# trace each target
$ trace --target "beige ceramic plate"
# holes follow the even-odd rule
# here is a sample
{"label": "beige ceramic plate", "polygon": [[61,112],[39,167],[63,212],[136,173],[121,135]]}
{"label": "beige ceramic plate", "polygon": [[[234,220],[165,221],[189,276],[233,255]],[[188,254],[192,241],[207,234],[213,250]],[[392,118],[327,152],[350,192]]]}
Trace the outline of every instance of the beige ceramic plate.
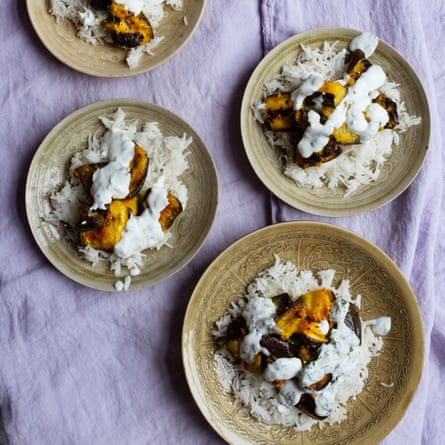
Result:
{"label": "beige ceramic plate", "polygon": [[98,264],[94,266],[80,258],[75,247],[66,242],[59,240],[53,226],[45,222],[48,193],[54,190],[54,182],[60,185],[65,181],[67,164],[73,153],[86,147],[88,139],[93,134],[102,134],[103,128],[97,117],[114,113],[119,106],[126,112],[126,120],[141,122],[156,121],[164,135],[183,136],[185,133],[194,140],[188,148],[189,169],[181,176],[189,192],[189,197],[186,209],[178,218],[172,228],[172,237],[169,242],[172,248],[164,247],[159,250],[147,250],[141,274],[132,278],[130,289],[145,287],[165,279],[180,269],[195,255],[210,231],[216,211],[218,196],[217,176],[213,161],[205,145],[193,129],[176,115],[158,106],[132,100],[112,100],[93,104],[78,110],[61,121],[45,138],[36,152],[29,168],[26,187],[26,208],[28,220],[34,237],[42,251],[53,265],[68,277],[89,287],[111,291],[117,279],[105,264]]}
{"label": "beige ceramic plate", "polygon": [[153,51],[153,55],[144,55],[141,59],[137,68],[129,69],[125,61],[125,51],[110,45],[90,45],[77,37],[75,27],[68,21],[57,23],[54,17],[49,12],[49,0],[27,0],[28,13],[32,24],[38,36],[44,45],[55,57],[68,66],[76,70],[90,75],[102,77],[125,77],[139,74],[151,70],[166,61],[182,48],[191,37],[198,25],[205,7],[205,0],[183,0],[183,11],[174,11],[169,6],[165,7],[165,17],[156,31],[156,35],[166,37]]}
{"label": "beige ceramic plate", "polygon": [[[186,377],[195,401],[210,424],[227,442],[238,445],[257,444],[265,445],[344,444],[376,444],[392,430],[402,417],[414,395],[421,376],[424,350],[423,325],[416,299],[409,285],[391,259],[376,247],[352,232],[327,224],[312,222],[288,222],[267,227],[247,235],[224,251],[209,267],[196,286],[187,309],[183,328],[182,349]],[[266,425],[246,414],[242,414],[232,398],[224,394],[223,387],[219,381],[214,356],[216,344],[209,333],[217,319],[224,315],[232,301],[236,301],[245,293],[246,287],[258,273],[274,263],[274,254],[291,261],[299,268],[315,272],[329,268],[335,269],[339,280],[345,277],[350,279],[352,294],[362,294],[361,319],[371,319],[388,314],[392,319],[392,329],[384,339],[384,346],[379,356],[371,360],[366,387],[348,406],[348,419],[320,430],[317,426],[308,432],[296,432],[291,428]],[[380,383],[394,384],[389,387]]]}
{"label": "beige ceramic plate", "polygon": [[399,84],[402,97],[405,102],[408,113],[422,118],[422,123],[402,134],[400,144],[394,148],[377,181],[371,185],[363,186],[346,198],[341,190],[330,191],[326,188],[310,189],[299,187],[281,172],[281,165],[276,152],[272,150],[264,135],[262,126],[253,118],[252,105],[262,98],[263,85],[279,73],[284,65],[293,64],[302,44],[306,46],[320,47],[324,41],[331,42],[338,41],[337,49],[345,48],[359,32],[354,30],[338,28],[323,28],[313,30],[291,37],[269,52],[253,72],[247,85],[242,102],[241,117],[242,138],[250,163],[258,176],[268,189],[287,204],[310,213],[325,216],[349,216],[372,210],[389,202],[405,190],[414,179],[421,167],[428,147],[430,130],[430,120],[428,104],[422,85],[412,68],[400,54],[387,44],[381,41],[370,61],[383,67],[389,78]]}

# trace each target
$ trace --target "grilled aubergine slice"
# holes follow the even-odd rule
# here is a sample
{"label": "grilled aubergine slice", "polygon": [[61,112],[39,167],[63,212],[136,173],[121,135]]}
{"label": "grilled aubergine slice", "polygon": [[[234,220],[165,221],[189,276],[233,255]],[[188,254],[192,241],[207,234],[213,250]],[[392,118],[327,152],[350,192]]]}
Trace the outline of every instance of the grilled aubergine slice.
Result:
{"label": "grilled aubergine slice", "polygon": [[[136,196],[122,200],[113,200],[105,211],[101,210],[94,212],[90,215],[88,213],[89,208],[87,206],[83,211],[84,218],[81,217],[81,220],[77,227],[78,236],[80,245],[84,247],[88,245],[96,249],[107,251],[112,251],[114,247],[120,240],[124,229],[130,215],[136,215],[138,211],[138,198]],[[101,218],[98,218],[97,214],[101,215]]]}
{"label": "grilled aubergine slice", "polygon": [[[307,112],[311,109],[317,109],[322,123],[326,121],[330,115],[346,96],[348,87],[353,86],[363,73],[367,71],[372,64],[365,56],[361,50],[355,50],[348,55],[346,71],[348,75],[348,79],[345,85],[340,82],[328,80],[314,93],[306,98],[301,109],[295,111],[293,102],[290,93],[277,92],[265,98],[265,115],[264,124],[267,129],[275,131],[287,131],[293,133],[293,161],[303,169],[315,166],[319,166],[338,157],[343,152],[342,145],[360,144],[360,136],[349,129],[346,123],[335,129],[325,146],[319,151],[306,158],[301,157],[298,148],[298,143],[308,125]],[[381,106],[388,112],[389,120],[384,128],[394,129],[399,123],[396,103],[381,92],[373,101]]]}
{"label": "grilled aubergine slice", "polygon": [[[134,156],[129,165],[130,173],[130,179],[129,192],[126,198],[130,198],[136,195],[142,187],[145,181],[148,172],[149,160],[147,154],[143,148],[136,144],[134,150]],[[75,169],[73,173],[74,177],[79,179],[83,185],[86,192],[89,194],[93,180],[93,175],[96,170],[106,165],[106,163],[92,163],[83,165]]]}
{"label": "grilled aubergine slice", "polygon": [[[168,203],[166,207],[160,212],[159,221],[163,231],[167,232],[168,230],[173,224],[175,220],[183,210],[181,202],[170,192],[168,192],[167,197]],[[141,214],[148,206],[148,201],[147,199],[150,192],[149,188],[140,203]]]}
{"label": "grilled aubergine slice", "polygon": [[115,44],[122,48],[128,49],[137,47],[149,43],[153,37],[153,29],[145,16],[141,13],[137,15],[132,14],[125,6],[113,1],[108,8],[111,14],[111,19],[105,23],[105,27],[109,32]]}

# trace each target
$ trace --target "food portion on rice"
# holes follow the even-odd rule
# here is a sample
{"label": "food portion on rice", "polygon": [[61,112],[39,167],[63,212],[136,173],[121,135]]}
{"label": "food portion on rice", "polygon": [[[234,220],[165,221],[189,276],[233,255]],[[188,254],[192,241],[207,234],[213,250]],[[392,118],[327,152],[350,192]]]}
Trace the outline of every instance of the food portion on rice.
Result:
{"label": "food portion on rice", "polygon": [[69,161],[67,181],[49,195],[49,208],[45,220],[56,226],[63,236],[76,245],[81,256],[94,265],[100,261],[107,261],[116,274],[121,276],[122,266],[128,268],[128,274],[123,281],[119,280],[115,283],[116,290],[128,289],[132,276],[137,275],[143,263],[144,251],[168,246],[172,235],[170,228],[187,205],[188,191],[180,176],[188,169],[187,148],[192,142],[191,138],[164,135],[155,121],[141,124],[126,121],[126,114],[119,108],[112,116],[104,116],[99,119],[106,132],[99,136],[93,135],[89,138],[87,147],[76,152]]}
{"label": "food portion on rice", "polygon": [[372,62],[372,56],[378,46],[378,38],[370,33],[363,33],[351,40],[348,47],[337,51],[338,42],[325,42],[322,48],[311,48],[303,45],[294,65],[285,65],[279,74],[263,86],[264,90],[263,98],[253,106],[254,117],[263,125],[266,137],[270,145],[278,150],[284,161],[284,174],[292,179],[300,186],[313,188],[326,187],[333,189],[339,186],[343,187],[346,193],[350,193],[360,186],[372,182],[379,176],[382,166],[392,151],[392,146],[399,143],[399,135],[411,126],[419,124],[421,119],[408,115],[397,84],[388,79],[383,67]]}
{"label": "food portion on rice", "polygon": [[212,333],[218,344],[215,354],[218,375],[226,392],[232,395],[251,415],[268,424],[277,424],[295,427],[298,431],[308,430],[315,424],[323,425],[338,422],[346,418],[346,403],[362,391],[368,374],[367,367],[372,357],[377,356],[383,345],[381,336],[387,334],[392,326],[390,317],[383,316],[373,320],[363,321],[360,316],[361,295],[351,296],[348,279],[343,279],[337,287],[332,286],[337,271],[331,270],[320,271],[315,275],[306,270],[299,271],[291,261],[283,261],[277,257],[274,264],[261,272],[248,286],[246,294],[240,299],[232,303],[225,315],[218,320]]}
{"label": "food portion on rice", "polygon": [[49,0],[49,12],[54,15],[57,21],[70,20],[76,28],[78,37],[90,44],[99,45],[106,43],[111,43],[128,52],[126,59],[129,68],[135,68],[143,54],[153,54],[153,50],[165,37],[156,34],[156,30],[165,16],[165,6],[177,11],[182,11],[182,0],[53,0]]}

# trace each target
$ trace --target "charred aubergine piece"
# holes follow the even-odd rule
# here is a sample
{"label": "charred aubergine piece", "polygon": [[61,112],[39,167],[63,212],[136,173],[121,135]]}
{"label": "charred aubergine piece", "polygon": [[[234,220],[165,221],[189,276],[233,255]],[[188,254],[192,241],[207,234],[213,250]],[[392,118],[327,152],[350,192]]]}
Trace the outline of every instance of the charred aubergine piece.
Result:
{"label": "charred aubergine piece", "polygon": [[141,13],[137,15],[132,14],[126,7],[116,2],[112,1],[110,6],[108,8],[112,18],[105,23],[105,27],[109,32],[115,44],[121,48],[130,49],[149,43],[153,37],[153,29],[146,17]]}
{"label": "charred aubergine piece", "polygon": [[81,220],[77,227],[79,239],[79,244],[84,247],[88,245],[96,249],[107,251],[112,251],[114,247],[120,240],[124,229],[131,214],[136,215],[138,210],[137,207],[137,197],[133,197],[122,200],[113,200],[105,211],[100,210],[88,215],[88,208],[84,208]]}
{"label": "charred aubergine piece", "polygon": [[[307,117],[309,111],[314,109],[318,113],[322,124],[328,119],[331,114],[347,95],[348,88],[353,86],[363,73],[367,71],[372,64],[364,55],[361,50],[356,50],[350,53],[346,61],[346,71],[348,78],[346,83],[328,80],[314,93],[305,98],[301,109],[295,110],[293,101],[290,93],[277,92],[266,97],[265,102],[264,124],[267,129],[273,131],[283,131],[288,132],[294,148],[293,153],[293,161],[303,169],[315,166],[319,166],[338,157],[343,151],[342,146],[360,143],[360,136],[349,129],[346,123],[335,129],[329,139],[327,144],[319,151],[306,158],[302,157],[298,149],[298,144],[309,124]],[[373,101],[385,109],[390,117],[384,128],[394,129],[399,123],[396,103],[381,92]]]}
{"label": "charred aubergine piece", "polygon": [[[139,192],[143,185],[147,175],[149,162],[148,156],[143,148],[136,144],[134,150],[134,156],[129,165],[130,173],[130,181],[128,198],[135,196]],[[80,180],[86,192],[89,193],[92,185],[94,172],[98,169],[105,166],[107,163],[93,163],[83,165],[75,169],[73,175]]]}

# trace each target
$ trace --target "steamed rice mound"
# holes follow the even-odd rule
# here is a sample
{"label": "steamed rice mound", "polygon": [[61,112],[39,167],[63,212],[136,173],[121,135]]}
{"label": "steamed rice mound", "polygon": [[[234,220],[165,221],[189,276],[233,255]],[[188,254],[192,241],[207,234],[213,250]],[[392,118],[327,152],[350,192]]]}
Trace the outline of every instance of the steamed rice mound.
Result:
{"label": "steamed rice mound", "polygon": [[[399,85],[388,79],[380,90],[397,104],[399,124],[395,129],[385,129],[381,131],[371,140],[365,143],[343,146],[343,153],[338,157],[319,166],[315,166],[304,169],[297,165],[293,160],[294,147],[288,132],[272,131],[264,128],[264,134],[270,146],[275,149],[283,164],[282,170],[284,175],[290,178],[299,186],[305,188],[325,188],[332,190],[339,188],[343,189],[345,196],[354,192],[362,185],[367,185],[375,181],[379,176],[385,163],[392,152],[393,146],[398,145],[400,141],[399,135],[412,126],[420,123],[420,118],[408,114],[405,104],[400,96]],[[294,64],[283,66],[281,72],[268,82],[263,85],[263,98],[253,105],[254,118],[260,123],[264,125],[265,117],[265,98],[279,91],[285,93],[293,91],[300,83],[303,77],[313,72],[320,74],[326,80],[337,80],[342,79],[345,73],[345,60],[347,53],[346,49],[336,50],[337,42],[330,43],[324,42],[322,48],[313,48],[302,45]]]}
{"label": "steamed rice mound", "polygon": [[266,381],[262,373],[249,371],[240,363],[236,361],[227,346],[227,329],[231,322],[242,314],[247,305],[255,298],[269,298],[287,292],[292,298],[320,288],[332,289],[337,298],[360,307],[361,295],[352,296],[349,290],[349,280],[343,279],[336,288],[332,284],[336,270],[319,271],[316,275],[306,270],[299,270],[289,261],[283,261],[276,256],[275,264],[262,271],[248,286],[244,296],[231,304],[226,313],[216,323],[214,329],[211,333],[216,340],[218,345],[214,355],[216,370],[226,395],[233,397],[240,410],[266,424],[292,427],[299,431],[309,430],[315,425],[324,426],[342,421],[347,417],[346,403],[357,396],[363,390],[368,374],[368,365],[372,358],[378,355],[383,345],[382,338],[372,331],[372,322],[362,322],[361,345],[354,354],[358,354],[357,366],[347,377],[343,378],[335,396],[335,407],[326,420],[317,420],[307,415],[294,406],[283,404],[273,383]]}
{"label": "steamed rice mound", "polygon": [[[73,176],[73,170],[82,165],[107,161],[101,149],[102,134],[95,133],[89,136],[87,146],[74,153],[69,162],[67,175],[68,179],[61,184],[56,182],[49,192],[45,210],[44,221],[56,238],[68,243],[75,245],[80,257],[94,266],[100,262],[107,263],[116,276],[120,277],[126,269],[128,273],[123,282],[116,282],[118,290],[126,290],[130,286],[131,276],[138,275],[143,264],[145,255],[143,251],[137,252],[126,258],[120,258],[114,253],[96,249],[88,245],[84,247],[78,246],[74,228],[78,222],[85,191],[81,182]],[[188,169],[188,148],[192,141],[191,137],[184,136],[180,137],[163,134],[157,122],[151,122],[139,123],[135,121],[128,121],[123,110],[119,109],[110,116],[104,116],[99,118],[105,131],[109,131],[113,128],[124,130],[132,141],[144,149],[149,157],[149,169],[140,193],[142,197],[146,191],[154,186],[162,175],[165,187],[181,202],[183,210],[187,207],[188,195],[188,190],[180,176]],[[163,246],[170,247],[169,241],[172,235],[169,230],[153,249],[159,250]],[[57,177],[56,171],[53,177]]]}

